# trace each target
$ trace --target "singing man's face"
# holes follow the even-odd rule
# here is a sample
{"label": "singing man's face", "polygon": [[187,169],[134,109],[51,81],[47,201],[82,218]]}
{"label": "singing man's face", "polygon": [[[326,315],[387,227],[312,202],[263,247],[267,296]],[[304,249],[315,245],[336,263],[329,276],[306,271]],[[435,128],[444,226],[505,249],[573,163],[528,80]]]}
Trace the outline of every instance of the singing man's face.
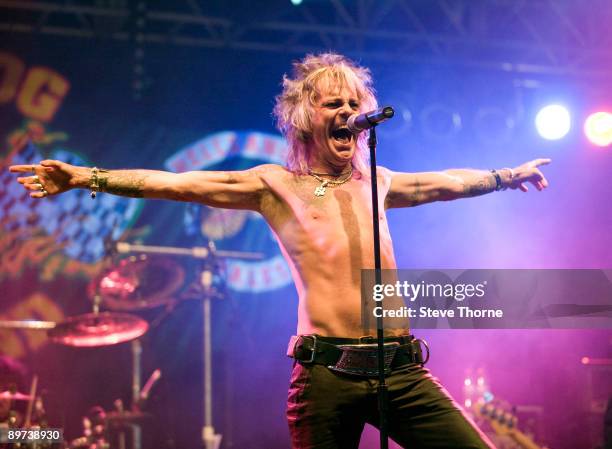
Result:
{"label": "singing man's face", "polygon": [[360,104],[356,92],[346,86],[337,86],[324,85],[313,108],[312,125],[312,135],[310,140],[311,154],[319,161],[337,167],[343,167],[352,160],[356,150],[357,136],[348,131],[346,123],[350,116],[360,112]]}

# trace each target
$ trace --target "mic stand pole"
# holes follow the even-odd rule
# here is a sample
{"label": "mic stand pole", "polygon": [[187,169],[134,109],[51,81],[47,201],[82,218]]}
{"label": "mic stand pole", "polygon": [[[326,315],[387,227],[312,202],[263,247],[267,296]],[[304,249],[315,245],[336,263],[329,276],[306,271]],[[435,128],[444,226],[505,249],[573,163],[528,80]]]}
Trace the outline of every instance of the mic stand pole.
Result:
{"label": "mic stand pole", "polygon": [[[388,427],[387,418],[388,390],[385,379],[384,346],[383,317],[380,313],[376,320],[377,328],[377,350],[378,376],[379,384],[377,389],[379,414],[380,446],[381,449],[388,449]],[[375,272],[375,284],[382,284],[381,267],[379,219],[377,179],[376,152],[377,139],[376,136],[376,124],[370,128],[368,143],[370,154],[371,182],[372,199],[373,229]],[[383,306],[382,300],[379,306]]]}
{"label": "mic stand pole", "polygon": [[213,288],[213,277],[217,261],[215,257],[216,249],[211,240],[208,245],[209,252],[207,260],[200,261],[201,267],[199,285],[202,295],[203,331],[203,365],[204,421],[202,431],[202,437],[204,445],[204,449],[218,449],[221,443],[222,435],[215,432],[213,422],[212,399],[212,318],[211,307],[212,297],[214,293]]}

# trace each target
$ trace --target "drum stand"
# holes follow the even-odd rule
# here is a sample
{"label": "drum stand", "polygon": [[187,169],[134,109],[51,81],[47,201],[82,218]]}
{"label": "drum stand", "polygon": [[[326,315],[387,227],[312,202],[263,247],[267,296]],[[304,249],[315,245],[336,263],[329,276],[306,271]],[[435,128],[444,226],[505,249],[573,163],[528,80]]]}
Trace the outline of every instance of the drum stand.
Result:
{"label": "drum stand", "polygon": [[[209,242],[208,247],[201,247],[187,248],[143,245],[118,242],[116,248],[118,253],[139,253],[165,255],[185,256],[198,259],[202,262],[199,281],[190,296],[195,293],[202,302],[203,326],[203,401],[204,415],[202,431],[202,440],[204,449],[218,449],[221,443],[222,435],[215,432],[213,421],[212,398],[212,350],[211,339],[212,335],[211,306],[212,298],[218,294],[213,287],[213,275],[216,268],[215,264],[217,258],[234,258],[252,260],[260,260],[264,255],[257,253],[216,250],[213,242]],[[140,391],[140,368],[134,363],[133,392]],[[134,446],[134,449],[139,449],[139,446]]]}
{"label": "drum stand", "polygon": [[[132,358],[132,408],[136,411],[136,405],[140,402],[141,396],[141,364],[142,346],[139,339],[136,339],[131,342]],[[142,434],[140,425],[136,423],[130,425],[132,432],[132,449],[141,449],[142,443]],[[120,434],[120,449],[125,449],[124,435],[122,431]],[[121,443],[123,443],[123,447],[121,447]]]}

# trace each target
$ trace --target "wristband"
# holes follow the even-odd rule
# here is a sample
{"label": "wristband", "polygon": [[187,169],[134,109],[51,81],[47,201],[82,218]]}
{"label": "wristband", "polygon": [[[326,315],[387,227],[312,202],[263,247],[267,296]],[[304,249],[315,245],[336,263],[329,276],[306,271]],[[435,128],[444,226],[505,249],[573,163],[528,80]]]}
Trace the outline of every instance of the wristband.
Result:
{"label": "wristband", "polygon": [[495,169],[491,169],[490,171],[494,177],[496,182],[496,186],[494,190],[497,191],[502,190],[503,186],[501,178],[499,174]]}

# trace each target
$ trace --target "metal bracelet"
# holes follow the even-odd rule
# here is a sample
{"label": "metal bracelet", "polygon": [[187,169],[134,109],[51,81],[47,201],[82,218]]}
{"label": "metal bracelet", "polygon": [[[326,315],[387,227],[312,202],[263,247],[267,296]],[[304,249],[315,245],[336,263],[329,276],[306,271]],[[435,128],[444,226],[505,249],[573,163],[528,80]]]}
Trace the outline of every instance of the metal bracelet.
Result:
{"label": "metal bracelet", "polygon": [[98,191],[99,191],[99,186],[98,169],[97,167],[93,167],[92,169],[89,186],[90,188],[90,195],[92,199],[95,199]]}

